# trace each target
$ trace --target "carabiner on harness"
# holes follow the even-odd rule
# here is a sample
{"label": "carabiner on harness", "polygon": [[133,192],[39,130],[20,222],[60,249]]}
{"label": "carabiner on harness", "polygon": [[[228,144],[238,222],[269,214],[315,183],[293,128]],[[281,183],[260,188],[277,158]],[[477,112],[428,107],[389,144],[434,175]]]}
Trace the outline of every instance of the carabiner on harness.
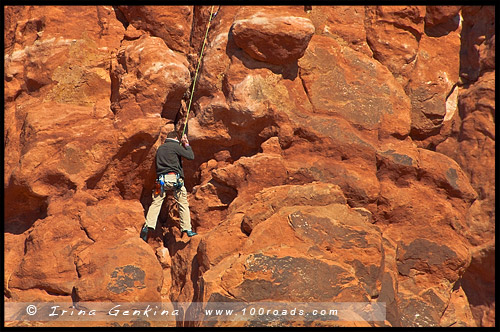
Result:
{"label": "carabiner on harness", "polygon": [[160,184],[161,195],[163,195],[165,191],[164,185],[165,187],[165,182],[164,175],[166,174],[161,174],[158,179],[158,180]]}
{"label": "carabiner on harness", "polygon": [[176,174],[176,180],[177,180],[175,185],[174,186],[175,189],[177,190],[181,189],[184,184],[183,178],[178,174]]}

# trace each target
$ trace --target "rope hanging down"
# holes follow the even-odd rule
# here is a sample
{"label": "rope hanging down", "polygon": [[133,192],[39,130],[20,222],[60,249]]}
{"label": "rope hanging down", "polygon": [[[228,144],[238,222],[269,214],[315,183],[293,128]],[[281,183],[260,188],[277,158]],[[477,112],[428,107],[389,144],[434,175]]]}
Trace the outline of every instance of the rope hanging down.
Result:
{"label": "rope hanging down", "polygon": [[189,102],[186,117],[184,126],[183,131],[181,137],[183,137],[187,126],[188,118],[191,106],[196,84],[198,74],[202,59],[205,46],[207,40],[208,32],[209,31],[211,22],[214,16],[218,14],[216,12],[213,16],[213,11],[214,7],[212,4],[211,8],[210,17],[208,22],[206,31],[202,47],[198,61],[192,88],[191,90]]}

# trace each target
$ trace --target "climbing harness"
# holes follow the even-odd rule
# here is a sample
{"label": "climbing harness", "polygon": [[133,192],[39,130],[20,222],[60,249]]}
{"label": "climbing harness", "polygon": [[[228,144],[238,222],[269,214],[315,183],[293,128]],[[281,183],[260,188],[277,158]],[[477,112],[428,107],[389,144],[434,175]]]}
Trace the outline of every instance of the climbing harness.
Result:
{"label": "climbing harness", "polygon": [[210,17],[209,20],[207,24],[207,27],[203,42],[202,47],[198,61],[192,88],[190,92],[190,97],[187,111],[186,116],[186,118],[182,134],[180,137],[183,137],[185,133],[187,125],[188,119],[189,114],[195,89],[195,87],[199,70],[201,63],[205,46],[207,39],[210,26],[212,20],[217,14],[220,9],[220,5],[219,8],[215,14],[213,14],[214,6],[213,4],[211,7]]}
{"label": "climbing harness", "polygon": [[[173,173],[168,173],[166,174],[160,174],[156,180],[155,187],[155,195],[159,195],[159,194],[163,195],[165,191],[166,177],[167,174],[171,174]],[[182,177],[180,177],[180,174],[176,173],[176,181],[173,185],[173,189],[177,190],[181,189],[184,184],[184,181]]]}

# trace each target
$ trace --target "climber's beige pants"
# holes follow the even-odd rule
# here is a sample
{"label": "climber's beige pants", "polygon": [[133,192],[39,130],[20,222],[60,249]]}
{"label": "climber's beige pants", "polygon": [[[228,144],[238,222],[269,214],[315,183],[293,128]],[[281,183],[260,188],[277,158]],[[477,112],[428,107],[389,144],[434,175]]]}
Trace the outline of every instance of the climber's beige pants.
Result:
{"label": "climber's beige pants", "polygon": [[163,194],[155,195],[153,194],[153,201],[148,211],[146,218],[146,226],[154,229],[156,228],[157,220],[159,214],[164,200],[168,192],[173,192],[179,210],[181,231],[186,230],[192,230],[191,221],[188,201],[187,198],[187,191],[184,185],[179,189],[177,191],[174,187],[177,181],[175,174],[170,174],[165,176],[165,190]]}

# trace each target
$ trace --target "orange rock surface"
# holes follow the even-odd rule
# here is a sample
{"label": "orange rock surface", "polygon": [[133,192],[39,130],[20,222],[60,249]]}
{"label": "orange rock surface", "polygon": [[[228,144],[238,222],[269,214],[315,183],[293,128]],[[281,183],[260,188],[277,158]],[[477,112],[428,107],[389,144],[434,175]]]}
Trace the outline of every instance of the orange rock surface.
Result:
{"label": "orange rock surface", "polygon": [[[181,101],[192,84],[212,6],[4,6],[4,178],[5,302],[181,302],[192,304],[211,302],[385,302],[385,322],[281,322],[285,326],[494,326],[495,190],[495,7],[491,6],[310,6],[216,6],[193,96],[187,131],[196,160],[183,162],[195,237],[181,237],[177,209],[171,196],[165,201],[155,232],[147,243],[138,237],[151,201],[155,172],[155,152],[170,130],[183,126],[186,110]],[[168,326],[259,326],[255,321],[189,321],[182,315]],[[80,326],[162,326],[162,322],[142,322],[81,322]],[[8,326],[79,326],[78,322],[8,322]]]}

